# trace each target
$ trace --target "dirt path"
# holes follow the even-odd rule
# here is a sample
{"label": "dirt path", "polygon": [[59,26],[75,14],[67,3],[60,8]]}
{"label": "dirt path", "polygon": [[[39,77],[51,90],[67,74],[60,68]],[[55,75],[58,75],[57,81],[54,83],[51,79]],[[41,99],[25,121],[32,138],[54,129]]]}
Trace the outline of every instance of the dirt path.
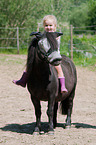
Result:
{"label": "dirt path", "polygon": [[[72,125],[71,129],[68,130],[63,127],[66,117],[58,113],[58,125],[56,129],[55,130],[55,134],[52,136],[46,134],[35,136],[32,134],[34,129],[35,124],[35,120],[34,109],[30,99],[29,93],[28,93],[27,89],[22,88],[13,84],[11,80],[20,78],[26,62],[26,56],[22,55],[18,56],[19,55],[1,55],[0,53],[0,145],[96,145],[96,71],[94,72],[88,70],[87,68],[77,67],[78,79],[78,81],[74,103],[72,118]],[[45,132],[48,125],[47,122],[48,122],[46,112],[47,108],[47,104],[46,102],[42,102],[42,128],[43,128]]]}

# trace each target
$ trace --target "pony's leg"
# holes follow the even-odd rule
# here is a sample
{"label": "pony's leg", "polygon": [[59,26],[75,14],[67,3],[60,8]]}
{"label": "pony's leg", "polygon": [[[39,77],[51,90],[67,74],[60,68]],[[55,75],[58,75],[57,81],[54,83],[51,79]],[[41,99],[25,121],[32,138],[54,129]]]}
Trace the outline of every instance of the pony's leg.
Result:
{"label": "pony's leg", "polygon": [[73,99],[75,94],[75,90],[73,90],[70,95],[68,101],[68,105],[69,107],[68,108],[66,121],[65,128],[70,128],[71,126],[71,117],[73,104]]}
{"label": "pony's leg", "polygon": [[54,98],[56,97],[53,97],[52,93],[48,102],[48,108],[47,113],[49,120],[49,129],[48,130],[49,134],[54,134],[53,120],[53,116],[54,110],[55,99]]}
{"label": "pony's leg", "polygon": [[41,129],[41,107],[39,99],[38,101],[34,96],[34,100],[31,96],[33,104],[35,109],[36,121],[36,125],[34,130],[34,134],[36,134],[40,133]]}
{"label": "pony's leg", "polygon": [[70,128],[71,126],[71,108],[69,108],[68,111],[66,121],[65,128]]}
{"label": "pony's leg", "polygon": [[57,125],[57,114],[58,106],[58,102],[55,102],[54,108],[53,121],[54,129]]}

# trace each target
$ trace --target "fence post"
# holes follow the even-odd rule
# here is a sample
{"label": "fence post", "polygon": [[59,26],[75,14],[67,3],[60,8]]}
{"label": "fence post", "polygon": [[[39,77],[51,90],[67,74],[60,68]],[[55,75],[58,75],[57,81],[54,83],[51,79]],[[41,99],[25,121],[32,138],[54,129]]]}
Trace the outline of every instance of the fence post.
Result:
{"label": "fence post", "polygon": [[71,45],[70,43],[71,49],[71,59],[73,62],[73,27],[72,24],[70,29],[71,31],[71,42],[70,40]]}
{"label": "fence post", "polygon": [[39,31],[39,24],[38,22],[37,31],[38,33]]}
{"label": "fence post", "polygon": [[17,26],[17,54],[19,54],[19,28]]}

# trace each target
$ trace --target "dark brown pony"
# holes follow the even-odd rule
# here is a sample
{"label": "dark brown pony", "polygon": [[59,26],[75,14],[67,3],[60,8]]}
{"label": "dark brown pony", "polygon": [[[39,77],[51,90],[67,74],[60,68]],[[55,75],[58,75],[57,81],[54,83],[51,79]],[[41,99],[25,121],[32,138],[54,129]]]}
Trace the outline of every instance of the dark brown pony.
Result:
{"label": "dark brown pony", "polygon": [[27,67],[28,77],[28,81],[27,86],[29,91],[31,95],[31,99],[33,103],[35,109],[36,121],[36,126],[34,132],[36,133],[40,133],[41,129],[41,108],[40,101],[48,101],[48,108],[47,113],[49,121],[49,126],[48,131],[53,134],[54,130],[54,126],[55,128],[57,123],[57,118],[58,102],[60,102],[61,106],[61,113],[67,115],[66,122],[66,126],[71,126],[71,118],[73,103],[73,101],[75,93],[76,84],[77,80],[76,69],[73,63],[69,58],[64,55],[62,55],[62,69],[63,69],[66,81],[66,87],[68,91],[68,94],[67,92],[62,94],[60,92],[60,85],[58,80],[57,73],[53,65],[49,64],[44,56],[41,56],[38,50],[38,42],[37,38],[34,38],[32,41],[30,46],[28,50]]}

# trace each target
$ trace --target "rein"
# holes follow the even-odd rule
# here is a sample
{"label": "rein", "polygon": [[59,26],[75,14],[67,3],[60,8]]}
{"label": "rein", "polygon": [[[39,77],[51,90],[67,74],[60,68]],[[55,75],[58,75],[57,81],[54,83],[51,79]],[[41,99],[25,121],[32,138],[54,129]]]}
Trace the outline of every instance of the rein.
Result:
{"label": "rein", "polygon": [[51,49],[51,47],[47,53],[45,53],[41,48],[40,50],[39,46],[37,46],[37,53],[39,57],[42,61],[44,61],[48,62],[47,58],[48,56],[49,55],[50,55],[52,51]]}
{"label": "rein", "polygon": [[[30,36],[35,35],[38,42],[37,47],[36,45],[38,57],[43,61],[47,61],[45,62],[49,63],[53,65],[57,65],[60,64],[62,58],[61,56],[57,51],[58,46],[57,45],[57,40],[55,43],[56,37],[57,37],[61,35],[62,35],[62,33],[56,32],[52,33],[54,32],[46,33],[46,32],[43,34],[39,32],[32,32],[30,35]],[[47,37],[49,38],[46,38],[46,36],[47,34],[48,35]]]}

